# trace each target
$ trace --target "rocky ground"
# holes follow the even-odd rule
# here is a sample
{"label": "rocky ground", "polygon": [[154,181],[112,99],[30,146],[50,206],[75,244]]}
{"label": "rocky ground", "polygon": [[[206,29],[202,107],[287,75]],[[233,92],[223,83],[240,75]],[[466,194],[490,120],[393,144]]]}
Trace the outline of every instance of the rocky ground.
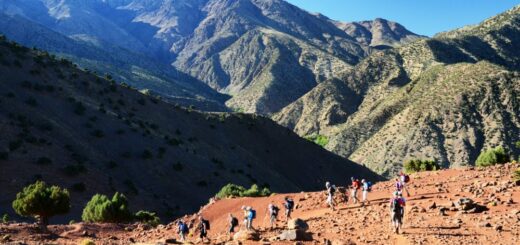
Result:
{"label": "rocky ground", "polygon": [[[231,213],[240,218],[240,207],[245,204],[257,209],[257,218],[254,224],[258,231],[254,234],[239,234],[254,240],[241,241],[245,244],[292,244],[296,243],[311,244],[520,244],[520,187],[511,178],[511,174],[519,165],[507,164],[506,165],[482,169],[464,168],[414,174],[410,186],[410,197],[407,197],[407,204],[404,228],[402,234],[394,234],[389,225],[388,202],[393,186],[393,181],[382,182],[375,185],[370,195],[370,204],[363,207],[359,205],[340,203],[338,211],[330,211],[324,204],[325,196],[324,192],[288,194],[280,194],[264,198],[244,198],[220,200],[206,206],[199,212],[212,223],[209,234],[212,244],[239,243],[232,241],[225,235],[227,215]],[[90,224],[56,225],[50,227],[51,235],[38,235],[33,224],[12,224],[0,225],[0,234],[4,244],[76,244],[89,238],[97,244],[128,244],[133,243],[154,244],[175,243],[175,224],[161,225],[154,229],[138,224],[125,225],[115,224]],[[297,224],[307,229],[297,232],[287,231],[285,222],[279,221],[277,229],[267,229],[266,207],[271,202],[281,205],[284,196],[292,196],[296,202],[296,209],[292,217],[301,219]],[[285,232],[286,237],[294,236],[308,241],[293,241],[281,240],[279,235]],[[474,203],[460,203],[463,198],[470,198]],[[199,243],[195,235],[190,237],[190,242]],[[184,217],[188,221],[193,220],[195,215]],[[342,201],[338,195],[336,201]]]}

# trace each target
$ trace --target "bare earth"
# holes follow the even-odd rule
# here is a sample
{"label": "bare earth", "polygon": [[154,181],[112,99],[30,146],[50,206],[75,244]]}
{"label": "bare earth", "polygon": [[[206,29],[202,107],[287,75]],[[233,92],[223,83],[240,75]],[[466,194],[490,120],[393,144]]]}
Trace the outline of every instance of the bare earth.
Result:
{"label": "bare earth", "polygon": [[[296,241],[280,241],[276,239],[285,226],[283,221],[278,221],[278,228],[271,230],[267,229],[266,207],[271,201],[282,207],[283,196],[292,196],[296,202],[296,209],[292,218],[300,218],[307,221],[313,241],[301,241],[302,244],[323,244],[329,241],[334,244],[520,244],[520,188],[510,177],[517,165],[507,164],[503,166],[480,169],[453,169],[415,174],[411,176],[410,191],[411,196],[407,198],[405,224],[402,234],[394,234],[390,228],[388,203],[393,185],[393,181],[382,182],[375,185],[369,196],[370,204],[363,207],[359,205],[340,203],[338,211],[331,211],[325,205],[325,192],[286,194],[280,194],[264,198],[243,198],[220,200],[206,206],[201,211],[202,215],[211,221],[211,228],[209,235],[212,244],[223,244],[229,241],[225,233],[227,227],[227,216],[230,212],[240,219],[241,215],[240,209],[241,205],[248,205],[257,210],[257,218],[254,224],[260,235],[260,241],[248,241],[243,244],[294,244]],[[0,225],[0,239],[9,236],[2,242],[8,244],[77,244],[86,239],[92,240],[97,244],[128,244],[132,243],[151,244],[162,244],[173,241],[177,237],[174,224],[161,225],[154,229],[138,224],[125,225],[121,224],[80,224],[71,225],[57,225],[49,227],[53,235],[38,235],[33,224],[16,224]],[[486,206],[489,210],[477,213],[459,211],[453,203],[463,197],[470,198],[480,205]],[[194,243],[199,242],[196,234],[189,238]],[[444,216],[439,211],[441,207],[447,208]],[[184,218],[193,220],[194,215]],[[338,194],[336,201],[342,201]]]}

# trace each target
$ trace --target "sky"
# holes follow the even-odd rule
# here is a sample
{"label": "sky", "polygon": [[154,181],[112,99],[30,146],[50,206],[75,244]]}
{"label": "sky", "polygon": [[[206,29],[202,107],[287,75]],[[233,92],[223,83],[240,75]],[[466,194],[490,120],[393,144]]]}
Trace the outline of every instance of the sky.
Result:
{"label": "sky", "polygon": [[313,13],[320,13],[332,19],[342,21],[354,21],[369,20],[379,18],[395,21],[403,25],[408,29],[413,32],[424,35],[431,36],[439,32],[451,30],[460,27],[471,24],[476,24],[488,18],[520,4],[520,0],[285,0],[301,8]]}

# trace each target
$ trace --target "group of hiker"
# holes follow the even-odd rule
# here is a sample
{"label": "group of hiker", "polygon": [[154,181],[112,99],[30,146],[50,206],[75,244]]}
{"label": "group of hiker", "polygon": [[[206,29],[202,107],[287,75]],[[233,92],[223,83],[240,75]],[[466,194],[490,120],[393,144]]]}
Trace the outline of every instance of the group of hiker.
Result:
{"label": "group of hiker", "polygon": [[[406,184],[410,181],[410,176],[402,172],[395,178],[395,188],[392,192],[392,197],[390,201],[390,213],[392,228],[396,234],[398,233],[402,226],[404,215],[405,200],[403,196],[403,191],[405,191],[408,197],[410,195]],[[353,204],[361,203],[361,207],[371,202],[368,199],[368,193],[371,191],[372,183],[364,179],[360,180],[351,176],[350,183],[347,187],[350,191],[350,197]],[[336,186],[327,181],[325,184],[326,192],[326,203],[332,211],[336,211],[336,204],[334,196],[338,189]],[[343,192],[343,199],[348,205],[349,200],[347,195]],[[362,194],[360,202],[358,195],[359,190]]]}
{"label": "group of hiker", "polygon": [[[399,233],[403,223],[404,213],[404,209],[406,201],[402,194],[404,190],[409,197],[409,192],[407,188],[407,184],[410,180],[409,176],[401,172],[395,180],[394,190],[392,192],[392,197],[390,200],[390,213],[392,229],[395,233]],[[359,203],[363,206],[370,203],[368,196],[372,188],[372,183],[364,179],[359,179],[351,177],[350,181],[343,193],[343,199],[348,205],[349,199],[346,193],[350,189],[350,195],[351,203],[355,205]],[[250,206],[242,206],[241,209],[243,213],[242,225],[240,228],[239,219],[231,213],[228,216],[228,226],[227,235],[232,236],[235,232],[235,228],[245,229],[249,231],[254,230],[254,222],[256,218],[256,210]],[[210,225],[209,221],[199,216],[197,225],[189,224],[182,220],[178,221],[178,233],[181,241],[186,241],[188,235],[190,235],[190,227],[194,227],[198,230],[199,236],[202,242],[206,241]],[[265,218],[269,219],[270,228],[273,229],[277,227],[278,217],[280,209],[275,203],[270,202],[267,207]],[[339,188],[327,181],[325,184],[326,190],[326,203],[331,210],[336,211],[335,193],[337,193]],[[285,222],[287,223],[291,218],[291,214],[294,208],[294,200],[286,195],[282,204],[285,210]],[[361,191],[361,201],[358,199],[358,191]]]}

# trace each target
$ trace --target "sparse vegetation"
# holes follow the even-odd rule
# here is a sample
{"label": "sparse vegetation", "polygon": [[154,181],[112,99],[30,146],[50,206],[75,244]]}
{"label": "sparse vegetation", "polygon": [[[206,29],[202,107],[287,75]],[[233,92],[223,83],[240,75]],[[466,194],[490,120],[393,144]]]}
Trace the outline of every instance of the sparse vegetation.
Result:
{"label": "sparse vegetation", "polygon": [[28,216],[36,218],[42,231],[46,232],[49,218],[56,215],[67,213],[70,209],[70,196],[68,190],[55,186],[47,186],[47,184],[41,181],[37,181],[37,182],[26,187],[22,191],[18,193],[15,200],[13,201],[12,206],[16,213],[22,216]]}
{"label": "sparse vegetation", "polygon": [[329,141],[327,137],[323,135],[315,134],[313,135],[305,136],[304,138],[322,147],[325,147],[328,143]]}
{"label": "sparse vegetation", "polygon": [[513,179],[517,184],[518,186],[520,183],[520,168],[516,169],[513,173]]}
{"label": "sparse vegetation", "polygon": [[80,245],[96,245],[95,242],[89,239],[85,239],[81,241]]}
{"label": "sparse vegetation", "polygon": [[155,212],[141,210],[137,212],[136,212],[134,216],[134,218],[136,221],[144,223],[152,226],[155,227],[160,224],[160,219],[156,214]]}
{"label": "sparse vegetation", "polygon": [[216,195],[217,198],[222,198],[245,197],[258,197],[267,196],[271,195],[271,191],[266,187],[265,187],[261,189],[257,186],[259,185],[254,184],[248,189],[242,186],[230,183],[221,188],[221,189]]}
{"label": "sparse vegetation", "polygon": [[10,219],[9,215],[6,213],[2,215],[1,222],[4,223],[8,223]]}
{"label": "sparse vegetation", "polygon": [[413,160],[409,160],[404,163],[404,170],[406,173],[410,173],[426,171],[432,171],[439,170],[440,168],[439,164],[434,160],[429,160],[411,159]]}
{"label": "sparse vegetation", "polygon": [[509,155],[503,147],[500,146],[498,147],[486,150],[482,152],[481,152],[476,161],[476,166],[481,167],[485,167],[494,165],[499,164],[507,163],[510,159]]}
{"label": "sparse vegetation", "polygon": [[106,195],[96,194],[92,198],[87,204],[83,211],[82,220],[86,222],[116,223],[121,222],[127,222],[132,219],[132,215],[128,208],[128,202],[127,198],[123,194],[116,192],[110,200]]}

